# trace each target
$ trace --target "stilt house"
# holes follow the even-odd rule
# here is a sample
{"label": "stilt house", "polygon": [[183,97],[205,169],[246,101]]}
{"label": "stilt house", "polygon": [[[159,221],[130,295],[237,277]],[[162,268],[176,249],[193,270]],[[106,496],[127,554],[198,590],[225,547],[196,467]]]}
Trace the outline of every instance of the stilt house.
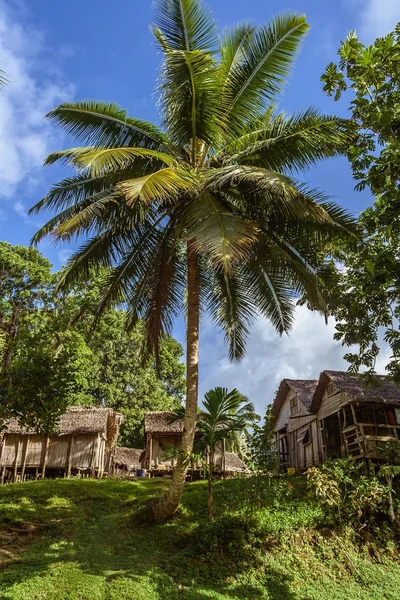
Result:
{"label": "stilt house", "polygon": [[[183,419],[174,419],[174,413],[167,411],[148,412],[144,419],[145,441],[144,468],[151,474],[158,475],[166,473],[171,473],[176,462],[175,458],[167,459],[164,454],[167,447],[172,446],[180,449],[183,430]],[[243,473],[249,472],[246,465],[235,453],[226,452],[224,447],[216,452],[215,461],[215,471],[226,474]],[[196,464],[196,470],[199,471],[201,466]]]}
{"label": "stilt house", "polygon": [[138,471],[142,470],[144,458],[144,449],[137,449],[122,447],[117,447],[115,453],[113,475],[125,477],[132,477],[136,475]]}
{"label": "stilt house", "polygon": [[380,458],[380,443],[396,441],[400,438],[400,388],[385,376],[377,376],[372,384],[362,376],[338,371],[323,371],[318,381],[304,380],[283,380],[274,401],[272,412],[275,418],[274,433],[274,442],[278,457],[280,471],[286,471],[288,467],[300,471],[320,463],[329,458],[353,457],[358,459],[375,460]]}
{"label": "stilt house", "polygon": [[80,407],[71,407],[60,417],[55,433],[51,435],[44,435],[32,429],[20,425],[16,418],[8,421],[1,437],[0,456],[1,482],[10,481],[22,481],[27,478],[39,478],[75,475],[101,477],[107,473],[112,473],[114,468],[114,458],[119,430],[123,419],[121,415],[108,408]]}

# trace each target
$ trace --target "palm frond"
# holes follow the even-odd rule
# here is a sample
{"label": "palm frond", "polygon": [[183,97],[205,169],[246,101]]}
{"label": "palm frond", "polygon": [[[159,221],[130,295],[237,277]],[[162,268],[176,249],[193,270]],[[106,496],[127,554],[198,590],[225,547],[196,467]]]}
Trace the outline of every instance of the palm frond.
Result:
{"label": "palm frond", "polygon": [[258,229],[255,223],[250,220],[235,214],[214,194],[205,192],[198,197],[195,202],[190,203],[183,211],[183,217],[187,231],[187,236],[196,251],[211,260],[226,273],[230,272],[234,264],[238,262],[251,252],[251,248],[257,239]]}
{"label": "palm frond", "polygon": [[213,191],[221,191],[240,190],[245,208],[249,207],[249,216],[265,217],[273,213],[285,218],[312,219],[316,222],[331,222],[330,216],[319,203],[315,201],[311,194],[304,193],[305,189],[294,180],[286,176],[262,168],[243,165],[234,165],[214,169],[210,169],[206,176],[206,189]]}
{"label": "palm frond", "polygon": [[92,177],[96,177],[101,176],[116,169],[125,169],[138,159],[147,159],[151,164],[151,161],[158,161],[169,166],[173,166],[177,165],[177,160],[168,153],[142,148],[131,148],[125,147],[121,148],[93,147],[83,147],[79,148],[72,148],[50,154],[45,161],[45,165],[51,165],[61,160],[64,164],[71,165],[80,169],[85,169],[87,173]]}
{"label": "palm frond", "polygon": [[323,115],[316,109],[310,108],[305,111],[289,116],[282,113],[252,124],[251,130],[232,142],[225,150],[225,161],[232,164],[243,164],[259,166],[275,171],[290,173],[307,169],[312,166],[318,161],[345,153],[352,138],[352,126],[350,121],[331,115]]}
{"label": "palm frond", "polygon": [[[233,71],[241,66],[245,60],[245,49],[250,38],[255,31],[256,28],[252,25],[248,23],[241,23],[227,30],[221,40],[220,45],[221,65],[223,74],[225,81],[229,84],[231,76],[231,71]],[[224,90],[228,93],[229,93],[229,90]]]}
{"label": "palm frond", "polygon": [[272,21],[269,26],[258,29],[249,36],[243,48],[243,60],[238,61],[237,65],[229,71],[229,78],[226,82],[225,90],[229,99],[228,112],[231,131],[242,131],[249,121],[256,119],[276,97],[285,82],[298,51],[301,41],[308,29],[304,16],[293,14],[281,14]]}
{"label": "palm frond", "polygon": [[127,111],[120,108],[116,103],[107,103],[96,101],[82,101],[84,102],[65,103],[48,113],[47,118],[61,126],[66,133],[75,137],[86,145],[92,146],[116,147],[120,146],[141,147],[157,150],[168,147],[168,140],[164,133],[154,124],[127,116]]}
{"label": "palm frond", "polygon": [[155,12],[155,21],[156,27],[160,30],[170,49],[175,50],[193,51],[198,50],[208,51],[214,49],[217,44],[217,32],[215,23],[207,6],[202,2],[198,0],[155,0],[154,4]]}
{"label": "palm frond", "polygon": [[196,180],[192,177],[190,177],[187,171],[169,168],[166,168],[135,179],[128,179],[117,185],[115,189],[121,193],[125,198],[128,204],[131,204],[139,198],[144,202],[149,203],[160,200],[167,202],[190,190],[195,192]]}
{"label": "palm frond", "polygon": [[247,287],[243,284],[243,280],[236,274],[227,274],[219,270],[211,269],[207,272],[209,281],[205,299],[205,304],[212,319],[219,329],[224,333],[225,341],[228,345],[229,349],[229,355],[231,360],[240,360],[244,356],[246,344],[250,328],[254,320],[255,316],[254,304]]}
{"label": "palm frond", "polygon": [[294,300],[295,294],[290,279],[279,274],[280,273],[264,267],[268,266],[268,262],[264,261],[264,266],[255,260],[243,267],[242,276],[248,289],[249,296],[253,299],[254,306],[262,315],[268,319],[279,334],[287,333],[291,330],[293,322],[295,305]]}
{"label": "palm frond", "polygon": [[[186,148],[191,158],[192,166],[201,161],[200,156],[203,149],[200,144],[213,145],[221,134],[223,109],[218,87],[218,79],[219,67],[211,54],[200,50],[187,51],[181,50],[169,50],[165,54],[162,66],[159,89],[159,105],[168,134],[175,144],[182,148]],[[158,38],[162,45],[162,38]]]}

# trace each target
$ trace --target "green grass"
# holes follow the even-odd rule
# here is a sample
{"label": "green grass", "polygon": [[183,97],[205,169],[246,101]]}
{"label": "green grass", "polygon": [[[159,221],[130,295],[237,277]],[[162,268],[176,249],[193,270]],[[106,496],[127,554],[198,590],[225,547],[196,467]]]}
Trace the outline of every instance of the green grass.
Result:
{"label": "green grass", "polygon": [[307,494],[303,479],[294,480],[294,493],[289,492],[285,481],[276,481],[269,487],[265,481],[261,508],[255,507],[252,494],[255,480],[232,480],[216,483],[216,520],[212,525],[206,522],[206,486],[201,482],[186,485],[181,514],[171,522],[159,526],[147,523],[143,508],[147,500],[166,489],[168,482],[157,480],[124,481],[118,480],[48,480],[0,487],[0,600],[38,599],[43,600],[228,600],[247,599],[268,600],[400,600],[400,568],[394,546],[375,552],[374,561],[370,556],[371,548],[356,547],[352,530],[342,532],[340,539],[326,523],[323,511]]}

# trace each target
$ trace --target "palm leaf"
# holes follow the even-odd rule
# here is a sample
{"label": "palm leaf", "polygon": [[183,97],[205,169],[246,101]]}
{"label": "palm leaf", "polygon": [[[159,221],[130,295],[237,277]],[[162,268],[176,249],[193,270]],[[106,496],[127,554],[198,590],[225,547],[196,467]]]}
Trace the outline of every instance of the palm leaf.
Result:
{"label": "palm leaf", "polygon": [[167,168],[149,174],[139,178],[131,179],[126,180],[116,186],[116,190],[123,194],[128,204],[135,202],[138,198],[147,203],[153,202],[158,200],[169,201],[190,190],[193,191],[195,179],[189,177],[189,175],[186,171]]}
{"label": "palm leaf", "polygon": [[188,204],[183,213],[183,217],[187,231],[187,237],[191,242],[195,250],[199,253],[213,261],[213,263],[227,272],[231,271],[234,264],[238,262],[251,252],[251,248],[257,239],[258,229],[255,223],[239,215],[234,214],[215,194],[203,193],[198,197],[196,201]]}
{"label": "palm leaf", "polygon": [[206,271],[208,279],[208,287],[205,299],[205,304],[210,315],[215,324],[219,327],[224,334],[225,340],[229,348],[229,355],[231,360],[239,360],[244,356],[246,343],[249,333],[250,327],[254,320],[255,315],[254,304],[242,279],[236,274],[227,274],[219,270],[213,268]]}
{"label": "palm leaf", "polygon": [[175,50],[193,51],[196,50],[208,51],[216,46],[217,42],[217,33],[215,23],[207,6],[198,0],[156,0],[154,4],[155,6],[155,25],[160,30],[170,49]]}
{"label": "palm leaf", "polygon": [[314,165],[317,161],[343,154],[352,138],[351,123],[344,119],[329,115],[323,115],[312,107],[304,111],[291,116],[281,114],[263,119],[261,123],[254,123],[250,131],[241,136],[225,149],[230,163],[235,164],[239,163],[264,167],[271,170],[289,173],[306,169]]}
{"label": "palm leaf", "polygon": [[64,131],[82,141],[87,145],[114,147],[123,146],[145,147],[149,149],[160,150],[168,145],[166,136],[160,129],[151,123],[138,119],[127,117],[127,112],[114,103],[107,103],[92,101],[65,103],[48,113],[47,117],[54,122],[62,127]]}
{"label": "palm leaf", "polygon": [[258,118],[261,114],[281,90],[297,54],[301,41],[308,29],[304,16],[293,14],[282,14],[274,19],[269,26],[256,30],[249,36],[243,49],[243,60],[239,61],[235,68],[231,69],[225,88],[229,98],[228,113],[232,131],[243,131],[243,126],[251,120]]}

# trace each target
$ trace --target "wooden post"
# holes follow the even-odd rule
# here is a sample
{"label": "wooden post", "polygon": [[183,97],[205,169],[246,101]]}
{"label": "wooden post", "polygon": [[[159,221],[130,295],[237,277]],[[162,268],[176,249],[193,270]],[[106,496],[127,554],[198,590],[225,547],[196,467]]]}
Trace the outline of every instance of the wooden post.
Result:
{"label": "wooden post", "polygon": [[42,466],[41,480],[45,478],[45,473],[48,456],[48,452],[50,441],[50,436],[47,435],[46,437],[46,441],[45,445],[43,461]]}
{"label": "wooden post", "polygon": [[67,465],[67,477],[70,477],[71,473],[72,456],[74,444],[74,437],[73,433],[70,437],[68,450]]}
{"label": "wooden post", "polygon": [[100,433],[98,433],[97,437],[93,442],[93,447],[91,459],[90,475],[95,478],[96,470],[96,466],[98,470],[98,458],[100,446]]}
{"label": "wooden post", "polygon": [[[3,459],[4,450],[6,442],[6,433],[4,433],[1,447],[1,451],[0,458]],[[6,466],[5,463],[2,467],[1,482],[3,485],[6,472]]]}
{"label": "wooden post", "polygon": [[99,478],[102,478],[104,473],[104,460],[105,456],[104,447],[104,442],[100,435],[99,455],[99,470],[98,474]]}
{"label": "wooden post", "polygon": [[152,444],[153,446],[152,434],[149,434],[149,470],[151,473],[152,465]]}
{"label": "wooden post", "polygon": [[21,481],[25,480],[24,479],[26,467],[28,450],[30,441],[30,435],[27,435],[25,447],[23,457],[21,475]]}
{"label": "wooden post", "polygon": [[18,457],[20,445],[20,437],[18,437],[16,448],[16,452],[15,456],[13,474],[13,482],[15,483],[17,480],[18,460]]}

